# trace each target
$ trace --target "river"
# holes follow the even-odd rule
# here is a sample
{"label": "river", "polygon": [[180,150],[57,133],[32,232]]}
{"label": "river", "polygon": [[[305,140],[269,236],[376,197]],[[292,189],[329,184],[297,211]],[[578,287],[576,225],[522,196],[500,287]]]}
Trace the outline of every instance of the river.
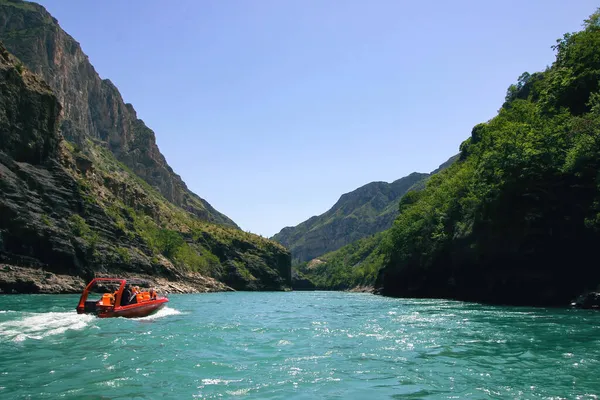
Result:
{"label": "river", "polygon": [[441,300],[392,299],[368,294],[329,292],[172,294],[168,307],[149,317],[141,319],[102,319],[74,313],[78,295],[0,295],[0,399],[82,398],[87,399],[217,399],[349,399],[564,398],[596,398],[600,393],[600,313],[587,310],[505,307]]}

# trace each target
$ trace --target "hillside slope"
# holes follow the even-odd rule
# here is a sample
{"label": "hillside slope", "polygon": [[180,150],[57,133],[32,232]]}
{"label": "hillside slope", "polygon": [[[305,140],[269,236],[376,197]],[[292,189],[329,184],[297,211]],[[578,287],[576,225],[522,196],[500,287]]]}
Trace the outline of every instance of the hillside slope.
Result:
{"label": "hillside slope", "polygon": [[297,267],[299,277],[310,280],[318,289],[344,289],[359,285],[373,285],[378,293],[391,296],[445,298],[507,304],[548,305],[565,305],[582,293],[599,289],[600,278],[595,247],[600,238],[600,14],[595,12],[586,22],[584,31],[565,35],[557,41],[555,62],[543,72],[522,74],[516,84],[510,86],[498,115],[491,120],[474,127],[469,138],[462,143],[458,161],[429,179],[422,190],[411,191],[401,199],[398,216],[391,229],[373,237],[363,239]]}
{"label": "hillside slope", "polygon": [[171,291],[260,290],[286,290],[291,284],[290,253],[279,244],[230,226],[208,222],[172,203],[156,188],[149,184],[116,158],[103,141],[92,137],[82,136],[80,145],[74,145],[64,139],[59,130],[63,124],[62,107],[51,87],[13,56],[0,43],[0,293],[65,293],[78,292],[86,280],[95,275],[142,276]]}
{"label": "hillside slope", "polygon": [[547,305],[566,304],[583,291],[596,289],[600,281],[596,247],[600,237],[600,12],[587,19],[583,31],[564,35],[555,45],[556,61],[543,72],[522,74],[517,83],[509,87],[504,103],[496,117],[473,128],[471,135],[461,146],[460,160],[428,182],[427,188],[405,205],[389,234],[389,242],[385,254],[386,263],[378,278],[377,286],[383,295],[414,297],[439,297],[500,303]]}

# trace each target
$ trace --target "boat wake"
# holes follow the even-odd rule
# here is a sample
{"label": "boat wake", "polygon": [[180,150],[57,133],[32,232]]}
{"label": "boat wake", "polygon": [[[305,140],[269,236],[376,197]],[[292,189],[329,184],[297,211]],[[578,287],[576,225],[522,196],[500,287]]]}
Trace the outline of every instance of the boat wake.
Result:
{"label": "boat wake", "polygon": [[169,316],[182,314],[179,310],[178,310],[168,307],[164,307],[154,314],[144,317],[140,318],[136,318],[136,320],[140,321],[153,320]]}
{"label": "boat wake", "polygon": [[29,339],[42,339],[49,336],[58,335],[70,330],[80,330],[88,326],[95,317],[90,315],[80,315],[73,312],[48,312],[50,313],[31,314],[27,314],[22,318],[6,321],[0,323],[0,338],[4,340],[10,340],[14,342],[20,342]]}

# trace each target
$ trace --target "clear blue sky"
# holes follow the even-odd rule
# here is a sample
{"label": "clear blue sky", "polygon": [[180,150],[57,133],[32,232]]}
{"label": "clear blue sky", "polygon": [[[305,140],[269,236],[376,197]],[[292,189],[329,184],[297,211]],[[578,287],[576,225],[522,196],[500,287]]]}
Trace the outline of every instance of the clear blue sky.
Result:
{"label": "clear blue sky", "polygon": [[542,70],[554,60],[551,46],[563,33],[579,30],[583,21],[596,9],[597,2],[589,0],[468,1],[338,0],[103,0],[40,0],[68,33],[78,40],[101,76],[112,80],[150,128],[155,131],[159,147],[174,170],[179,173],[191,189],[239,224],[242,229],[270,237],[284,227],[295,225],[330,208],[342,194],[372,181],[393,181],[414,171],[429,172],[455,153],[475,124],[492,118],[502,104],[506,89],[521,73]]}

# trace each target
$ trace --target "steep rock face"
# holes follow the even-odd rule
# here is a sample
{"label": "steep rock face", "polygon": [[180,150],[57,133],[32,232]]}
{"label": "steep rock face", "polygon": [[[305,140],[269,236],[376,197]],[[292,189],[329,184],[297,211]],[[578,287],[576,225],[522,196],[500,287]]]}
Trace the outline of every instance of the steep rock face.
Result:
{"label": "steep rock face", "polygon": [[[57,262],[67,270],[76,263],[72,260],[63,264],[65,253],[74,253],[74,248],[64,233],[60,230],[42,229],[41,217],[45,212],[49,213],[77,209],[77,192],[74,180],[60,166],[57,162],[60,137],[57,131],[60,105],[48,86],[40,81],[8,53],[4,47],[0,46],[0,249],[5,259],[9,255],[34,260],[33,255],[38,254],[44,259],[51,254],[57,257]],[[48,240],[41,239],[48,234]]]}
{"label": "steep rock face", "polygon": [[117,88],[108,80],[101,79],[77,42],[60,28],[58,23],[42,6],[18,0],[0,0],[0,39],[9,51],[19,58],[29,69],[43,77],[53,90],[63,108],[60,129],[65,138],[81,147],[86,147],[88,137],[107,148],[136,174],[158,190],[166,199],[205,220],[236,227],[234,222],[214,209],[210,204],[189,190],[180,177],[170,167],[156,145],[154,133],[138,118],[132,105],[124,102]]}
{"label": "steep rock face", "polygon": [[76,259],[69,256],[77,253],[67,234],[68,229],[63,229],[51,223],[50,214],[69,214],[79,208],[80,199],[75,179],[67,173],[58,162],[61,137],[58,133],[58,118],[61,107],[49,87],[28,71],[0,45],[0,254],[3,259],[23,264],[39,264],[54,258],[58,269],[73,273],[79,265]]}
{"label": "steep rock face", "polygon": [[342,196],[330,210],[319,216],[315,216],[295,227],[286,227],[272,238],[287,247],[292,253],[292,262],[298,263],[310,260],[321,255],[338,249],[357,240],[388,229],[397,215],[398,200],[413,186],[430,175],[421,173],[413,173],[408,176],[397,180],[391,183],[381,182],[372,182]]}
{"label": "steep rock face", "polygon": [[0,44],[0,265],[0,292],[60,293],[77,291],[84,281],[95,275],[131,276],[148,277],[162,287],[172,291],[261,290],[285,290],[291,285],[290,255],[281,245],[231,227],[205,222],[166,200],[160,193],[126,168],[105,148],[88,141],[84,150],[77,149],[63,139],[58,130],[61,107],[48,85],[29,71]]}
{"label": "steep rock face", "polygon": [[[93,249],[86,243],[87,238],[75,236],[69,222],[72,216],[84,211],[86,206],[75,177],[63,164],[68,164],[70,158],[63,147],[64,143],[58,131],[60,105],[48,85],[31,73],[0,44],[0,261],[30,267],[26,268],[4,265],[0,269],[0,293],[23,292],[70,292],[81,290],[84,281],[81,277],[90,276],[103,269],[102,264],[93,262],[107,256],[106,248],[102,249],[103,244]],[[157,271],[140,257],[134,257],[125,268],[133,271],[158,272],[167,275],[176,275],[178,271]],[[116,235],[115,231],[111,229],[112,221],[102,212],[90,213],[89,220],[103,227],[106,235]],[[204,285],[205,290],[220,290],[220,283]],[[78,162],[74,159],[73,168],[77,164],[84,167],[83,158]]]}
{"label": "steep rock face", "polygon": [[[59,138],[56,132],[58,124],[58,118],[61,108],[55,97],[47,85],[37,79],[6,51],[4,47],[0,46],[0,107],[0,133],[0,146],[6,154],[18,162],[27,162],[33,164],[40,164],[56,154]],[[49,136],[45,132],[50,132]]]}

